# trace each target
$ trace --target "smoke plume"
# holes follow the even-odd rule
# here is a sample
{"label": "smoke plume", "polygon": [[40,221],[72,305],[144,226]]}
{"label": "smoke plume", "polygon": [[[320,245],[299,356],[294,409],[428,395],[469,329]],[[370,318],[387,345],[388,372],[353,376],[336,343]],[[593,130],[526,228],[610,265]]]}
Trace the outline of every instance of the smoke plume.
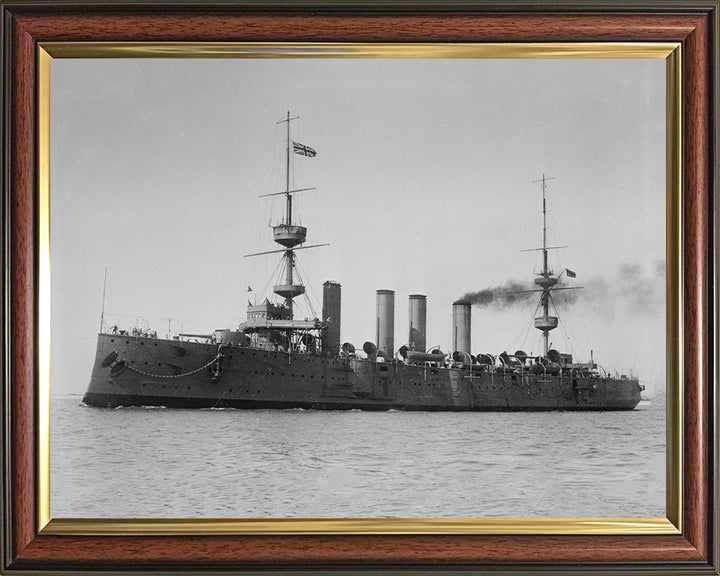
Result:
{"label": "smoke plume", "polygon": [[[658,260],[648,265],[636,262],[620,264],[614,274],[600,276],[596,275],[583,279],[582,271],[578,271],[578,278],[569,280],[564,276],[553,293],[553,300],[556,304],[580,302],[604,313],[610,318],[614,313],[619,312],[640,316],[654,315],[664,310],[666,269],[664,260]],[[501,285],[467,293],[461,298],[479,307],[491,306],[501,308],[527,304],[528,300],[537,298],[539,293],[522,293],[520,292],[539,288],[519,281],[509,281]],[[581,286],[583,289],[559,290],[557,288]]]}
{"label": "smoke plume", "polygon": [[625,297],[627,305],[632,311],[641,314],[650,314],[657,306],[662,304],[660,296],[664,296],[665,261],[658,261],[651,272],[646,271],[644,267],[638,264],[623,264],[620,268],[620,280],[618,287]]}
{"label": "smoke plume", "polygon": [[532,294],[526,292],[535,288],[527,284],[515,281],[509,281],[502,285],[483,289],[479,291],[466,293],[461,299],[467,301],[476,306],[481,307],[492,305],[496,307],[508,307],[520,303],[525,303]]}

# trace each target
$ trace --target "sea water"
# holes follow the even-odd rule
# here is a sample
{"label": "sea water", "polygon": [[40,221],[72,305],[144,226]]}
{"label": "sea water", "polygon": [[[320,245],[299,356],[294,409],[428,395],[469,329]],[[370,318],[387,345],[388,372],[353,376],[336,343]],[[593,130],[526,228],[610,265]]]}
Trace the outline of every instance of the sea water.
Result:
{"label": "sea water", "polygon": [[344,517],[469,518],[531,517],[665,517],[665,404],[660,397],[629,412],[454,413],[273,410],[126,408],[106,409],[83,406],[80,396],[57,396],[51,400],[51,517],[116,518],[340,518]]}

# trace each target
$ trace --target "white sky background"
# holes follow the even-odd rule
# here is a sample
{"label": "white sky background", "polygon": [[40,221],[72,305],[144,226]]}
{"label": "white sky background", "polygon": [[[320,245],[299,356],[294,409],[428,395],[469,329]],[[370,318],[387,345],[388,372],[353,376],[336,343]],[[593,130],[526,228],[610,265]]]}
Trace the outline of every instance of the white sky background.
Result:
{"label": "white sky background", "polygon": [[[284,125],[275,125],[289,111],[302,117],[292,124],[293,139],[317,149],[317,158],[293,157],[295,187],[317,186],[317,190],[296,195],[295,212],[308,228],[308,244],[329,242],[331,246],[297,253],[319,315],[323,280],[332,279],[342,283],[342,339],[358,345],[375,338],[375,289],[396,290],[395,348],[407,341],[408,293],[428,295],[428,345],[451,346],[451,304],[466,293],[517,281],[530,283],[541,264],[539,252],[519,252],[542,245],[540,175],[554,176],[548,187],[549,244],[570,246],[550,254],[556,273],[566,266],[578,273],[567,285],[585,286],[569,304],[562,292],[555,293],[565,330],[550,333],[554,346],[585,362],[593,348],[596,361],[612,372],[634,370],[653,393],[665,384],[665,62],[661,60],[358,60],[354,59],[230,60],[57,60],[52,62],[51,155],[52,393],[83,393],[89,381],[101,311],[104,267],[108,267],[106,319],[128,329],[144,318],[163,337],[172,318],[172,331],[201,332],[236,326],[244,318],[247,302],[268,286],[279,255],[245,259],[244,254],[277,248],[267,223],[284,212],[284,199],[259,199],[258,195],[281,190],[284,184]],[[541,351],[540,333],[530,327],[536,298],[516,307],[473,307],[472,352]]]}

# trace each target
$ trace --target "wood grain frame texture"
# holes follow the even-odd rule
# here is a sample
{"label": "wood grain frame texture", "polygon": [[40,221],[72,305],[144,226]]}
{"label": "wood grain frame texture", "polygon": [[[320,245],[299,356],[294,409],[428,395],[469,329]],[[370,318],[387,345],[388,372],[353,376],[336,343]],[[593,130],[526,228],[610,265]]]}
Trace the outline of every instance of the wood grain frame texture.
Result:
{"label": "wood grain frame texture", "polygon": [[[528,4],[509,2],[475,3],[459,2],[411,3],[401,0],[387,4],[347,2],[298,3],[187,2],[68,0],[2,0],[2,185],[3,331],[2,341],[3,475],[2,569],[8,574],[117,571],[132,572],[415,573],[718,574],[717,454],[716,341],[717,320],[716,256],[718,1],[673,0],[569,3],[558,0]],[[51,536],[36,533],[36,424],[37,326],[36,69],[38,41],[93,41],[131,41],[498,42],[653,41],[682,42],[683,286],[684,312],[683,345],[684,412],[683,531],[680,535],[554,536],[531,535],[373,536]]]}

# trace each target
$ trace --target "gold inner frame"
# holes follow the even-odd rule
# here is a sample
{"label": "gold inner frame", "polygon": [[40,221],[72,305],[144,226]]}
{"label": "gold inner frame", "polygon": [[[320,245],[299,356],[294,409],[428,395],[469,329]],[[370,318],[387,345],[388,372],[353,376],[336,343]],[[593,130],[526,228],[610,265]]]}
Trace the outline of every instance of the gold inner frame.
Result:
{"label": "gold inner frame", "polygon": [[[37,464],[38,531],[44,534],[102,535],[245,534],[293,535],[298,534],[605,534],[678,534],[682,529],[682,400],[683,396],[681,334],[682,321],[681,282],[682,260],[681,167],[681,45],[677,43],[642,43],[622,42],[498,44],[484,43],[431,44],[317,43],[49,42],[38,44],[37,64],[38,72],[37,96],[38,142],[37,161],[39,210],[38,305],[38,379],[37,410],[38,415]],[[666,518],[634,519],[616,518],[480,519],[182,519],[52,519],[50,513],[50,144],[50,79],[52,58],[311,58],[605,58],[666,59],[666,361],[667,375]]]}

